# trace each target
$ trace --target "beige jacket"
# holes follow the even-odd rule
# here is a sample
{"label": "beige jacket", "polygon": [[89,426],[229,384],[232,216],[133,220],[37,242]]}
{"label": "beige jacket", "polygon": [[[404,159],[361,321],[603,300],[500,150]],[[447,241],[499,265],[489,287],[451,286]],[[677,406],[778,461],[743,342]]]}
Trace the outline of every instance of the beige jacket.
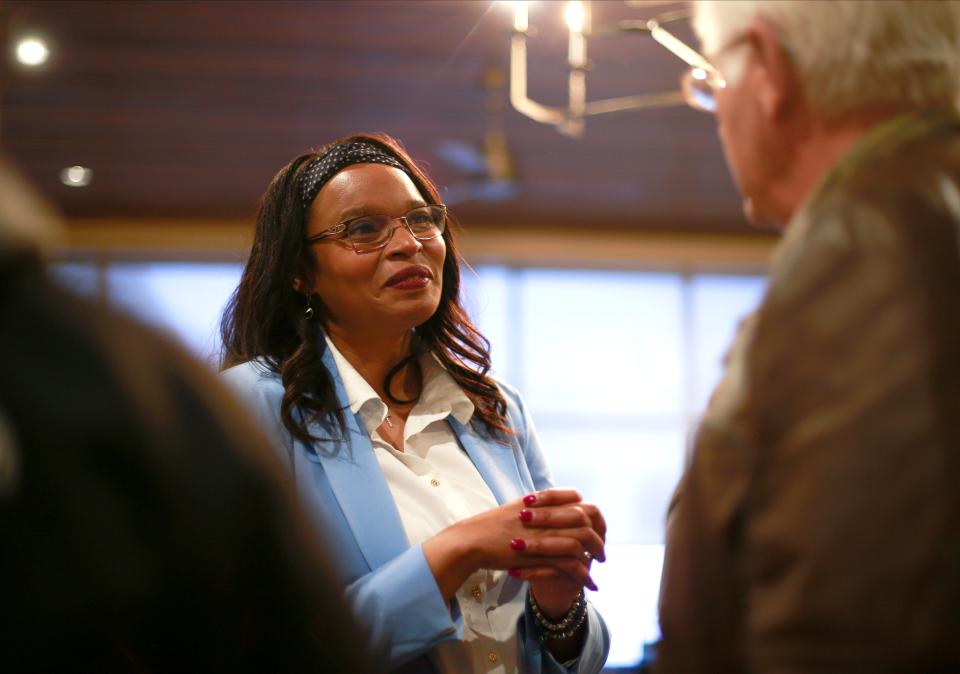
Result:
{"label": "beige jacket", "polygon": [[932,113],[905,115],[874,129],[835,167],[791,223],[775,257],[769,289],[758,311],[742,328],[731,353],[728,374],[714,398],[698,433],[692,457],[670,511],[661,599],[662,642],[658,654],[658,672],[761,672],[775,674],[807,672],[960,672],[960,119]]}

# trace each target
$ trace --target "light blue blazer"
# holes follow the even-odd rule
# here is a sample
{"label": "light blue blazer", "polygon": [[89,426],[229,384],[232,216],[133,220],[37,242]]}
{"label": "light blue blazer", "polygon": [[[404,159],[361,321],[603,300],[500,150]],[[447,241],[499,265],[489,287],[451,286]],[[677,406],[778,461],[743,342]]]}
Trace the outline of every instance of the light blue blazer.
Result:
{"label": "light blue blazer", "polygon": [[[343,571],[347,598],[359,620],[369,632],[371,649],[397,671],[428,674],[436,671],[427,654],[440,642],[462,638],[463,623],[455,599],[451,608],[445,603],[419,544],[411,548],[390,491],[375,456],[371,441],[361,421],[350,412],[343,385],[329,349],[324,348],[323,363],[332,375],[338,400],[345,410],[346,440],[326,443],[320,450],[293,439],[281,424],[280,408],[283,389],[280,377],[258,360],[241,364],[222,372],[229,384],[252,405],[289,466],[306,507],[317,520],[326,541],[326,550]],[[500,505],[530,492],[554,485],[521,397],[509,387],[499,383],[508,405],[508,417],[516,435],[507,446],[482,436],[476,420],[465,426],[449,415],[448,423]],[[583,649],[575,665],[568,671],[540,646],[529,607],[518,623],[519,663],[524,674],[572,672],[590,674],[601,671],[609,649],[609,633],[599,614],[590,606]],[[323,438],[330,434],[317,425],[310,432]]]}

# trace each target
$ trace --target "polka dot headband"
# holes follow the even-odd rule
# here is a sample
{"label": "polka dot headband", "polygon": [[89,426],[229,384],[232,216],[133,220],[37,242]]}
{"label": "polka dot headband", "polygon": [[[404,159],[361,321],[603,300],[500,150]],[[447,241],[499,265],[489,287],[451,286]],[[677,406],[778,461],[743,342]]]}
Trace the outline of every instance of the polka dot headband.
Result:
{"label": "polka dot headband", "polygon": [[335,146],[325,154],[315,159],[309,164],[300,181],[300,195],[304,208],[308,209],[319,191],[333,176],[347,166],[362,163],[378,163],[400,169],[414,178],[406,166],[380,146],[366,141],[354,141]]}

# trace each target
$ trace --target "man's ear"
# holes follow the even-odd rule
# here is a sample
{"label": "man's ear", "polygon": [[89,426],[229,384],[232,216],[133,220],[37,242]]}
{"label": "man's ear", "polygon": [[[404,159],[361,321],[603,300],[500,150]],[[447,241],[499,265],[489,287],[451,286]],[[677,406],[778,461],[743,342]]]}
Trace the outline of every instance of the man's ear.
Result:
{"label": "man's ear", "polygon": [[761,109],[770,119],[782,119],[797,102],[797,97],[800,91],[798,77],[792,61],[780,43],[773,29],[763,20],[755,20],[748,31],[748,39],[752,47],[758,68],[757,73],[758,78],[756,90]]}

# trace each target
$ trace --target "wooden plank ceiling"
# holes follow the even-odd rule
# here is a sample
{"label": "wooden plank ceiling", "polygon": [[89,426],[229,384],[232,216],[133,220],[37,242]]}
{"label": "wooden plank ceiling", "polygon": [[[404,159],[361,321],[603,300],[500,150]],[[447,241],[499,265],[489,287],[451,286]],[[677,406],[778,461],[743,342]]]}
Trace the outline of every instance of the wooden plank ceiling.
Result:
{"label": "wooden plank ceiling", "polygon": [[[514,225],[748,233],[710,116],[681,107],[614,114],[588,119],[584,137],[573,140],[502,105],[506,92],[493,83],[507,71],[511,12],[498,2],[412,2],[8,2],[3,5],[10,42],[30,32],[45,36],[52,50],[48,64],[31,70],[9,64],[5,73],[0,138],[3,149],[71,218],[248,218],[272,174],[299,152],[360,129],[395,134],[447,190],[461,220],[470,227]],[[645,35],[618,35],[590,40],[588,90],[590,99],[674,89],[683,65]],[[541,2],[531,5],[530,94],[540,102],[559,105],[565,98],[565,31],[560,3]],[[478,198],[484,180],[465,166],[490,129],[503,129],[516,172],[516,192],[501,201]],[[594,27],[627,18],[646,18],[666,9],[613,2],[594,2]],[[59,170],[76,163],[94,168],[94,180],[87,188],[69,188],[59,182]]]}

